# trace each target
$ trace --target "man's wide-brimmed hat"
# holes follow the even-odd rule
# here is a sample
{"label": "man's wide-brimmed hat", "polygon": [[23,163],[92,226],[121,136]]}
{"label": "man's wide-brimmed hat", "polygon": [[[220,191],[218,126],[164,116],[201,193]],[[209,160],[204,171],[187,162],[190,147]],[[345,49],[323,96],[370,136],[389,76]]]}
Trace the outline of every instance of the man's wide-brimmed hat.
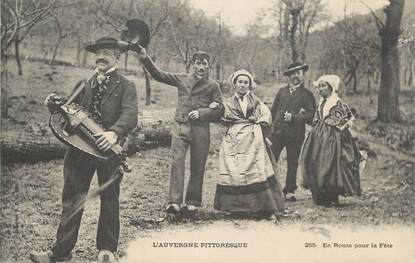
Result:
{"label": "man's wide-brimmed hat", "polygon": [[90,52],[95,53],[96,53],[97,50],[102,49],[118,49],[122,53],[128,50],[124,47],[121,47],[118,43],[118,41],[114,38],[108,37],[104,37],[99,39],[94,43],[90,43],[85,46],[85,49]]}
{"label": "man's wide-brimmed hat", "polygon": [[[150,31],[148,26],[143,20],[137,19],[131,19],[127,21],[126,20],[125,26],[123,29],[121,33],[121,39],[125,41],[131,41],[138,44],[143,47],[146,48],[150,42]],[[137,38],[138,36],[138,40],[137,42]]]}
{"label": "man's wide-brimmed hat", "polygon": [[307,64],[304,64],[299,62],[295,62],[291,64],[290,64],[287,70],[283,74],[284,76],[288,76],[291,75],[292,72],[299,70],[303,70],[304,72],[308,71],[309,67]]}

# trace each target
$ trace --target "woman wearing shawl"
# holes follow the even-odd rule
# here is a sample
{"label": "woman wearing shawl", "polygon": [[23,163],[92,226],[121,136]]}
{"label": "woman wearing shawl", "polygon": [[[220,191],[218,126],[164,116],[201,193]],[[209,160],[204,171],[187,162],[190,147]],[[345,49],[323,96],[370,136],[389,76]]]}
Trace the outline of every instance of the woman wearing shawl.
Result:
{"label": "woman wearing shawl", "polygon": [[361,156],[355,143],[352,137],[349,129],[353,116],[348,106],[337,95],[340,79],[337,75],[323,75],[313,84],[316,86],[321,97],[315,114],[314,125],[304,142],[300,160],[305,187],[311,189],[313,200],[317,205],[329,206],[338,204],[338,195],[344,196],[360,195],[361,191],[360,185],[359,164]]}
{"label": "woman wearing shawl", "polygon": [[219,210],[235,213],[254,213],[261,216],[269,216],[283,212],[284,208],[282,192],[274,173],[265,143],[263,133],[268,129],[271,122],[271,114],[267,106],[256,96],[251,91],[254,82],[252,76],[247,70],[240,70],[231,75],[231,83],[235,91],[234,95],[224,101],[224,115],[222,119],[228,128],[221,145],[219,156],[219,180],[216,190],[214,207]]}

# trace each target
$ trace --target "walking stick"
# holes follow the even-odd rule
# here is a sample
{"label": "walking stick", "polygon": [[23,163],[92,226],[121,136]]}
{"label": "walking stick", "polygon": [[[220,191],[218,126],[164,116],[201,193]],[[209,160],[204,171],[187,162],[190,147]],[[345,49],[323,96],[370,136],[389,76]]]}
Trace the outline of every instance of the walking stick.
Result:
{"label": "walking stick", "polygon": [[268,139],[270,138],[266,138],[264,139],[268,155],[271,162],[274,173],[274,176],[276,180],[276,186],[278,193],[281,193],[282,207],[284,207],[284,199],[282,195],[282,189],[278,179],[277,163],[274,156],[272,151],[271,148],[272,142]]}

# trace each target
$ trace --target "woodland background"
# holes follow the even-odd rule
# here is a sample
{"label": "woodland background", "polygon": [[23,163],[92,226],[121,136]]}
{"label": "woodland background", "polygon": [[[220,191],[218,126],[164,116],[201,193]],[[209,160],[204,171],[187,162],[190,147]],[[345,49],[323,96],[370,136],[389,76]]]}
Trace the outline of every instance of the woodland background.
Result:
{"label": "woodland background", "polygon": [[[79,80],[89,78],[93,73],[94,63],[93,56],[83,50],[84,44],[103,36],[119,38],[124,22],[132,18],[140,18],[149,25],[152,35],[148,51],[162,69],[175,72],[191,71],[190,58],[193,51],[201,49],[212,53],[212,76],[220,82],[225,98],[231,91],[227,83],[228,77],[234,70],[244,68],[254,73],[258,86],[255,91],[269,106],[280,87],[287,81],[281,74],[292,61],[303,61],[311,66],[306,78],[309,88],[317,95],[310,83],[324,73],[338,74],[342,79],[341,97],[358,112],[353,132],[362,150],[368,151],[367,167],[362,177],[363,196],[341,200],[344,206],[336,208],[321,208],[313,206],[309,191],[300,188],[298,195],[299,201],[287,207],[286,218],[275,227],[290,225],[323,225],[328,224],[366,226],[398,224],[413,227],[415,220],[414,174],[415,156],[414,100],[415,96],[415,1],[391,0],[383,9],[371,10],[361,1],[362,9],[367,9],[367,15],[352,15],[347,9],[347,1],[338,1],[345,7],[344,18],[334,22],[323,0],[275,0],[274,8],[253,15],[256,21],[246,27],[246,35],[239,35],[223,22],[221,15],[210,17],[187,1],[171,0],[85,0],[1,0],[1,91],[2,95],[1,138],[1,177],[0,262],[26,262],[30,250],[46,249],[53,241],[61,210],[60,197],[62,185],[62,158],[65,148],[53,137],[48,126],[49,114],[42,101],[51,91],[65,97]],[[229,221],[239,226],[256,219],[236,219],[214,210],[212,204],[217,178],[217,158],[224,127],[216,124],[212,125],[212,142],[207,166],[203,197],[203,209],[193,218],[166,219],[163,211],[167,198],[169,174],[169,131],[178,93],[175,89],[153,81],[139,63],[135,54],[131,52],[121,56],[120,67],[124,75],[136,84],[139,97],[140,125],[132,136],[135,143],[130,151],[134,171],[123,178],[121,203],[122,229],[119,254],[122,258],[130,241],[174,226],[186,229],[201,226],[214,226],[215,222]],[[92,199],[87,202],[78,244],[74,251],[77,262],[88,262],[95,259],[94,240],[100,200]],[[285,155],[279,162],[279,180],[284,183],[286,170]],[[258,221],[258,224],[275,224],[271,222]],[[98,187],[94,181],[91,191]]]}

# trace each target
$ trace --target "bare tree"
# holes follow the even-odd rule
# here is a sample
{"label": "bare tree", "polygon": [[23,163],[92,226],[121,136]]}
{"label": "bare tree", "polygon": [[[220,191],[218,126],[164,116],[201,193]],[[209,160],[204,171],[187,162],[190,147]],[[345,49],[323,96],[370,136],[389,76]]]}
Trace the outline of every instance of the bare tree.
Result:
{"label": "bare tree", "polygon": [[389,0],[389,5],[384,8],[386,16],[385,22],[378,18],[374,11],[372,14],[375,17],[381,39],[381,81],[378,96],[378,105],[377,120],[381,122],[397,122],[401,121],[401,117],[399,107],[400,79],[400,63],[398,51],[398,42],[401,31],[401,21],[405,0]]}
{"label": "bare tree", "polygon": [[[279,18],[280,28],[284,29],[285,31],[280,32],[280,36],[282,36],[289,41],[291,49],[291,58],[293,62],[300,61],[304,61],[306,58],[306,50],[309,40],[310,29],[326,17],[324,9],[325,7],[322,0],[282,0],[283,5],[279,6],[278,14],[283,15],[283,19]],[[283,11],[280,11],[282,7]]]}
{"label": "bare tree", "polygon": [[230,31],[222,22],[220,15],[218,22],[214,19],[206,17],[205,13],[199,10],[194,10],[185,2],[175,7],[170,18],[168,25],[168,33],[173,52],[180,60],[184,64],[186,72],[190,72],[192,53],[197,50],[203,50],[209,52],[211,56],[211,64],[213,65],[218,61],[216,69],[217,69],[217,78],[220,79],[223,74],[223,63],[228,52],[230,52],[227,42],[230,36]]}
{"label": "bare tree", "polygon": [[8,109],[8,95],[9,91],[8,82],[8,70],[7,68],[8,52],[9,47],[14,43],[16,59],[19,70],[19,74],[22,74],[21,64],[19,58],[19,44],[35,25],[50,15],[49,11],[57,6],[57,0],[44,1],[26,0],[17,0],[13,2],[9,0],[2,0],[1,5],[1,68],[2,114],[6,118],[8,115],[7,111]]}
{"label": "bare tree", "polygon": [[[149,19],[150,37],[150,41],[158,33],[162,26],[166,23],[169,16],[170,8],[168,1],[164,1],[159,3],[161,10],[158,13],[158,15],[152,14],[155,10],[150,9],[154,6],[155,1],[148,1],[144,8],[139,8],[136,1],[130,1],[134,7],[135,13],[139,15],[139,17],[150,17]],[[151,105],[151,88],[150,75],[143,65],[142,68],[145,77],[146,89],[146,105]],[[137,61],[140,61],[137,55],[136,57]]]}
{"label": "bare tree", "polygon": [[[152,0],[138,1],[131,0],[123,2],[125,6],[114,6],[112,1],[100,0],[97,6],[99,9],[98,17],[106,23],[112,26],[117,32],[121,32],[123,26],[127,20],[136,17],[146,20],[145,22],[149,25],[150,35],[150,41],[161,29],[165,23],[166,25],[170,10],[169,0],[163,0],[156,1]],[[146,89],[146,105],[151,105],[151,89],[150,76],[146,69],[141,65],[145,77]],[[136,59],[140,66],[141,63],[136,53]],[[126,53],[125,64],[127,66],[128,55]]]}

